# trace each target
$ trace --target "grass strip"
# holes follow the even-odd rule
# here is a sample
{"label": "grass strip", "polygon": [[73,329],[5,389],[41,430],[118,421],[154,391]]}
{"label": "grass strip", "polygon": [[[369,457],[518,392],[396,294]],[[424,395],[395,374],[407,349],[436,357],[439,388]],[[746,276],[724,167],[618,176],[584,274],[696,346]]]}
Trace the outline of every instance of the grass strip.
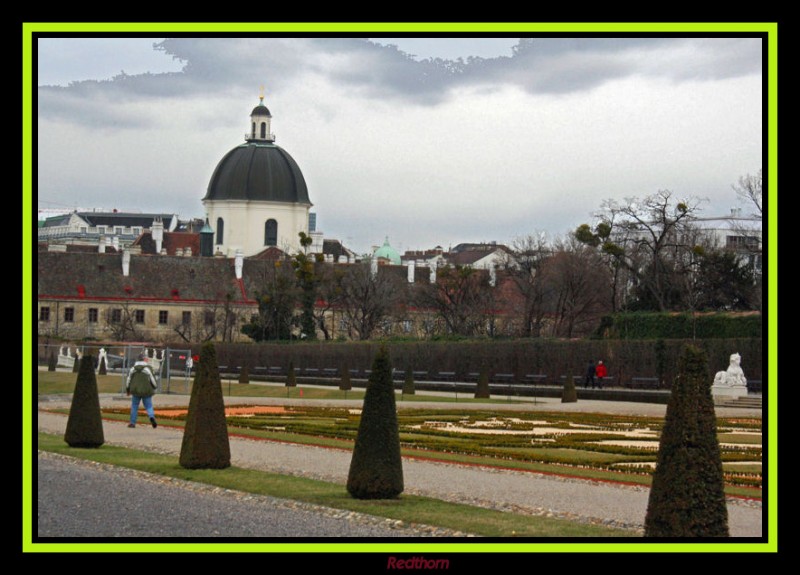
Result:
{"label": "grass strip", "polygon": [[405,494],[394,500],[375,500],[365,501],[352,499],[342,485],[310,479],[234,467],[222,470],[189,470],[178,466],[177,457],[106,445],[96,449],[84,449],[70,448],[59,435],[38,433],[38,449],[81,459],[103,463],[238,491],[287,499],[377,516],[410,523],[431,525],[488,537],[639,537],[637,533],[627,530],[587,524],[567,520],[518,514],[441,501],[433,498]]}
{"label": "grass strip", "polygon": [[[306,387],[300,384],[296,387],[286,387],[280,382],[270,382],[242,384],[224,379],[221,384],[224,397],[285,398],[319,399],[326,400],[363,400],[364,390],[343,391],[335,387]],[[37,376],[37,391],[41,395],[71,394],[74,390],[76,374],[69,372],[56,372],[38,371]],[[402,396],[398,390],[396,395],[400,405],[407,401],[438,403],[443,402],[474,403],[519,403],[523,400],[533,404],[532,398],[510,399],[476,399],[470,396],[459,395],[457,400],[452,396],[445,396],[421,394]],[[123,377],[119,374],[97,375],[98,393],[120,393],[123,388]],[[187,383],[183,378],[175,378],[170,385],[172,395],[188,395]],[[167,382],[161,382],[165,386]]]}

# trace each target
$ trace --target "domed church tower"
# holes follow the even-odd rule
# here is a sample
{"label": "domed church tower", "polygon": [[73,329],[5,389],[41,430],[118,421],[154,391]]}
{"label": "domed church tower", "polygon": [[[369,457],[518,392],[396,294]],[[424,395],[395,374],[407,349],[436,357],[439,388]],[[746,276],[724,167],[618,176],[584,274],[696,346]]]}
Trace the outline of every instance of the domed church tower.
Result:
{"label": "domed church tower", "polygon": [[264,104],[262,95],[259,103],[250,114],[250,128],[245,136],[245,142],[229,152],[220,160],[210,180],[206,194],[202,201],[207,213],[209,223],[214,233],[214,250],[232,258],[238,248],[247,256],[252,256],[272,246],[291,252],[300,250],[299,235],[301,231],[308,233],[308,215],[311,204],[303,175],[295,160],[284,150],[275,144],[275,137],[271,130],[272,115]]}

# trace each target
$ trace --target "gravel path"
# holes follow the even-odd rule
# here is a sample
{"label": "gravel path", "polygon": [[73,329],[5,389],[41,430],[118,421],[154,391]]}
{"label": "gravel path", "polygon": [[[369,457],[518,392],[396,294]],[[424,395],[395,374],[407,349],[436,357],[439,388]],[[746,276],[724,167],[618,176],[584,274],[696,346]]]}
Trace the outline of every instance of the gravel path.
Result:
{"label": "gravel path", "polygon": [[[641,530],[649,492],[647,488],[551,476],[528,472],[510,471],[432,462],[403,458],[406,493],[426,495],[445,500],[544,516],[563,517],[585,522]],[[351,455],[349,451],[237,438],[231,438],[231,452],[233,465],[321,479],[345,484]],[[183,430],[161,426],[157,429],[143,426],[131,430],[123,423],[104,421],[106,443],[178,455]],[[760,502],[729,500],[729,521],[732,537],[761,537],[762,511]],[[67,417],[39,411],[39,430],[63,434]]]}
{"label": "gravel path", "polygon": [[417,526],[408,527],[392,520],[270,497],[247,494],[195,483],[161,477],[113,466],[82,461],[49,453],[40,453],[38,459],[38,537],[236,537],[278,538],[303,536],[308,537],[440,537],[454,534],[440,529]]}

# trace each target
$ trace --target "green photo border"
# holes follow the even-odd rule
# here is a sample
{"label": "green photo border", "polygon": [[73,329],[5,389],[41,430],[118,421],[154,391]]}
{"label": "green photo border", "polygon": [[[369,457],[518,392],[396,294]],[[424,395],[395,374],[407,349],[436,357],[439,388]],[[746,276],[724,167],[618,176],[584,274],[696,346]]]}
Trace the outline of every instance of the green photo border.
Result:
{"label": "green photo border", "polygon": [[33,161],[33,59],[35,33],[122,33],[167,36],[173,33],[308,33],[335,33],[360,35],[390,33],[407,33],[441,35],[473,33],[478,34],[495,33],[499,34],[553,32],[572,34],[607,33],[765,35],[768,58],[766,89],[767,114],[767,235],[769,248],[766,254],[768,287],[767,328],[768,355],[767,438],[766,508],[768,521],[764,533],[767,541],[748,542],[659,543],[531,542],[509,543],[433,543],[347,542],[325,543],[310,542],[260,543],[126,543],[33,543],[33,484],[34,474],[33,393],[36,383],[31,372],[23,371],[23,552],[67,553],[78,552],[174,552],[388,553],[394,554],[427,552],[436,554],[548,552],[589,553],[634,552],[684,553],[777,552],[778,497],[777,492],[777,125],[777,23],[393,23],[73,23],[28,22],[22,24],[23,40],[23,238],[23,273],[23,366],[34,363],[33,332],[33,240]]}

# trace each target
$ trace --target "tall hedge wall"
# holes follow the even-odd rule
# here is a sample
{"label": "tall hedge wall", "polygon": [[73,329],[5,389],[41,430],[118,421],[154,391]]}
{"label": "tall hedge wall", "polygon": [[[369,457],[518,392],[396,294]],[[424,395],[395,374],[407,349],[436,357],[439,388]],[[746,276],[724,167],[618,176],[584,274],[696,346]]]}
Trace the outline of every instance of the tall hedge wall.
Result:
{"label": "tall hedge wall", "polygon": [[760,313],[737,314],[723,313],[699,314],[681,313],[661,313],[640,312],[636,313],[621,313],[603,317],[598,332],[599,337],[615,339],[675,339],[762,338],[762,317]]}
{"label": "tall hedge wall", "polygon": [[[485,364],[491,376],[500,373],[511,373],[521,382],[526,374],[544,374],[553,382],[561,375],[582,375],[589,360],[603,360],[616,384],[627,382],[633,377],[661,377],[663,381],[671,381],[676,372],[680,351],[687,340],[588,340],[571,341],[535,339],[507,341],[476,340],[453,342],[399,342],[386,344],[396,366],[414,365],[414,371],[427,371],[431,376],[441,372],[455,372],[457,380],[469,373],[479,373]],[[369,370],[380,342],[310,342],[290,344],[257,343],[215,344],[220,365],[238,366],[249,365],[252,373],[258,373],[258,367],[266,368],[276,366],[287,368],[291,359],[300,376],[305,368],[327,369],[347,364],[350,369]],[[697,340],[693,342],[707,352],[711,374],[728,368],[730,354],[741,353],[744,372],[749,379],[762,379],[762,338]]]}

